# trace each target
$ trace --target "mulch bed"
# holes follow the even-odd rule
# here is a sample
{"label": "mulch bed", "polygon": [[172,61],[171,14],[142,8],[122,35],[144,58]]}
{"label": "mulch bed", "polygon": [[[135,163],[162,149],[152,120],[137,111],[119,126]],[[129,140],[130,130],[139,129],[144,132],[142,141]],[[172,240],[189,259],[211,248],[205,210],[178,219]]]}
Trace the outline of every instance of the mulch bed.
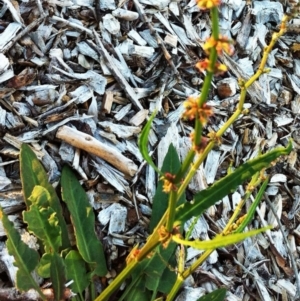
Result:
{"label": "mulch bed", "polygon": [[[105,246],[109,271],[108,281],[115,277],[123,260],[134,245],[145,241],[157,182],[155,172],[144,163],[137,146],[138,136],[151,113],[158,110],[149,138],[149,152],[160,167],[169,146],[172,142],[182,159],[190,147],[189,135],[193,125],[182,121],[183,103],[189,95],[199,95],[205,75],[195,69],[195,63],[207,56],[201,47],[212,32],[209,13],[199,9],[194,1],[147,0],[105,1],[78,0],[18,1],[3,0],[0,6],[0,205],[19,229],[23,229],[21,210],[25,208],[21,191],[18,156],[21,143],[29,144],[41,160],[53,185],[58,186],[62,164],[71,164],[85,188],[96,215],[99,233]],[[300,296],[297,292],[300,236],[299,220],[300,182],[298,151],[300,144],[299,116],[300,110],[300,41],[298,37],[300,18],[290,22],[287,32],[276,44],[266,63],[269,70],[249,89],[245,106],[250,112],[241,116],[225,134],[221,144],[211,152],[187,189],[187,198],[191,199],[194,193],[208,186],[225,174],[230,163],[235,167],[258,154],[287,143],[290,137],[294,139],[294,149],[289,157],[282,159],[270,170],[271,178],[266,197],[257,210],[257,215],[251,226],[256,228],[269,224],[275,226],[273,230],[225,249],[215,251],[197,272],[184,290],[182,300],[198,300],[186,295],[201,286],[200,295],[219,287],[228,288],[227,300],[294,300]],[[205,129],[205,134],[218,130],[234,111],[239,99],[238,79],[248,79],[256,70],[273,32],[277,31],[283,14],[290,11],[288,3],[275,1],[253,1],[225,0],[220,7],[220,32],[235,41],[235,52],[232,57],[224,56],[219,59],[228,66],[228,73],[215,77],[208,102],[214,107],[214,115]],[[192,234],[193,238],[207,239],[224,226],[236,204],[243,195],[245,187],[240,186],[238,190],[213,206],[197,223]],[[18,293],[13,289],[15,271],[5,245],[5,233],[0,222],[0,300],[30,300],[30,296]],[[189,248],[187,252],[187,264],[191,263],[199,252]],[[280,220],[274,217],[272,206]]]}

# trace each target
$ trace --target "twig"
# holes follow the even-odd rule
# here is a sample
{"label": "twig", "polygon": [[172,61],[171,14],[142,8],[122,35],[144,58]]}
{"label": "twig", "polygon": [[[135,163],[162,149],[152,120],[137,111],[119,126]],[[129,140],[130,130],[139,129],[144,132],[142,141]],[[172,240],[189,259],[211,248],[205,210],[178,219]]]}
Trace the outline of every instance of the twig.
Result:
{"label": "twig", "polygon": [[42,23],[45,18],[45,16],[42,16],[29,25],[18,34],[3,48],[2,53],[6,53],[17,41],[27,34],[34,28],[41,23]]}
{"label": "twig", "polygon": [[97,44],[99,48],[98,49],[101,55],[104,57],[108,64],[107,65],[111,72],[115,77],[115,78],[119,84],[124,90],[128,97],[132,102],[138,109],[142,110],[143,108],[141,104],[138,99],[136,94],[132,88],[128,83],[117,67],[109,54],[105,48],[97,32],[94,29],[94,35],[96,39]]}
{"label": "twig", "polygon": [[73,28],[78,29],[81,31],[86,32],[88,35],[92,37],[93,36],[93,32],[89,29],[85,28],[85,27],[73,22],[71,22],[62,18],[55,16],[53,16],[52,15],[51,20],[61,22]]}
{"label": "twig", "polygon": [[89,135],[67,126],[61,126],[56,133],[56,137],[68,143],[73,146],[81,149],[87,152],[95,155],[103,159],[108,162],[114,166],[119,170],[129,176],[134,176],[137,170],[137,167],[134,162],[121,154],[114,149],[102,143],[90,135]]}
{"label": "twig", "polygon": [[269,198],[267,194],[264,194],[266,201],[274,215],[277,222],[280,230],[282,234],[284,242],[285,242],[286,248],[288,252],[291,262],[291,264],[295,274],[297,290],[294,299],[295,300],[299,298],[300,298],[300,279],[298,273],[297,266],[293,255],[291,251],[287,240],[285,236],[284,230],[283,230],[281,222],[278,216],[274,207]]}

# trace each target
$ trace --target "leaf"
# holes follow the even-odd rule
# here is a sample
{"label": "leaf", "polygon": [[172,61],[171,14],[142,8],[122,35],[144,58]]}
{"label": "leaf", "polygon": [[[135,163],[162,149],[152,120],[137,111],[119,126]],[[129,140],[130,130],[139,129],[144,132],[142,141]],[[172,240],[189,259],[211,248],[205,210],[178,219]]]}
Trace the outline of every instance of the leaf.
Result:
{"label": "leaf", "polygon": [[35,186],[38,185],[43,187],[47,190],[50,195],[50,207],[56,212],[59,223],[60,228],[61,226],[62,246],[62,250],[70,247],[66,223],[63,216],[61,207],[59,199],[52,185],[48,182],[48,178],[46,173],[42,165],[37,158],[34,152],[30,148],[27,144],[22,144],[20,154],[20,172],[23,191],[25,203],[28,209],[31,204],[29,198]]}
{"label": "leaf", "polygon": [[43,278],[50,278],[50,269],[52,257],[52,255],[48,253],[45,253],[40,260],[39,264],[37,268],[37,273]]}
{"label": "leaf", "polygon": [[263,183],[259,191],[256,196],[254,201],[247,212],[247,214],[245,218],[242,222],[234,232],[235,233],[240,233],[244,231],[245,227],[249,224],[253,217],[256,211],[256,209],[261,200],[266,189],[269,181],[269,178],[267,178]]}
{"label": "leaf", "polygon": [[140,287],[141,286],[136,286],[138,287],[134,287],[134,289],[131,289],[129,293],[126,297],[125,300],[128,301],[147,301],[151,300],[151,293],[145,289]]}
{"label": "leaf", "polygon": [[226,289],[222,288],[220,289],[218,289],[204,296],[203,296],[196,301],[223,301],[225,299],[226,293]]}
{"label": "leaf", "polygon": [[142,155],[145,160],[158,174],[162,175],[162,173],[154,163],[152,159],[149,154],[148,149],[148,140],[149,134],[153,120],[155,117],[157,112],[155,111],[154,111],[144,127],[139,138],[139,139],[138,143],[140,151]]}
{"label": "leaf", "polygon": [[85,263],[82,258],[78,251],[72,250],[67,255],[65,259],[66,268],[67,274],[67,280],[71,280],[75,281],[70,286],[73,292],[81,294],[88,286],[89,282],[85,265]]}
{"label": "leaf", "polygon": [[[174,260],[175,254],[176,244],[171,242],[166,249],[163,246],[159,246],[156,250],[153,256],[149,259],[144,260],[149,261],[146,267],[143,272],[146,274],[146,287],[151,291],[158,291],[164,293],[168,293],[171,289],[176,280],[177,275],[174,270],[170,270],[169,263],[171,266],[171,261],[174,262],[173,258]],[[168,275],[168,278],[163,278],[162,275],[164,274]]]}
{"label": "leaf", "polygon": [[19,232],[15,229],[13,224],[8,218],[0,207],[0,219],[1,219],[8,238],[6,242],[9,254],[13,256],[15,261],[14,264],[18,269],[16,276],[16,284],[17,288],[21,291],[26,291],[31,289],[35,289],[40,295],[43,300],[45,300],[45,297],[41,291],[38,285],[32,277],[31,272],[35,269],[38,264],[39,256],[38,252],[31,248],[22,241]]}
{"label": "leaf", "polygon": [[51,259],[50,274],[50,278],[52,283],[54,294],[54,300],[61,300],[64,292],[65,284],[65,266],[64,261],[62,257],[60,257],[58,253],[53,253],[55,254],[51,254],[52,260]]}
{"label": "leaf", "polygon": [[247,162],[240,166],[233,172],[215,183],[207,189],[203,190],[196,194],[193,201],[186,203],[182,205],[176,209],[176,221],[180,223],[184,223],[185,222],[194,216],[198,216],[211,206],[227,195],[231,190],[235,189],[242,183],[248,179],[257,172],[269,166],[271,162],[278,158],[278,157],[282,155],[286,155],[290,153],[292,149],[292,143],[291,140],[286,148],[280,147],[276,149]]}
{"label": "leaf", "polygon": [[[132,281],[135,281],[135,279],[140,279],[139,283],[139,287],[144,287],[151,291],[155,293],[157,292],[168,293],[171,289],[176,280],[177,274],[167,265],[174,263],[175,255],[176,243],[170,242],[167,248],[163,248],[163,246],[158,246],[155,250],[154,254],[149,258],[144,259],[143,261],[138,263],[137,266],[132,275]],[[136,289],[136,285],[131,288],[130,293]],[[163,275],[165,276],[163,279]]]}
{"label": "leaf", "polygon": [[62,193],[62,200],[66,203],[71,216],[72,223],[75,231],[76,242],[79,252],[84,260],[90,264],[94,264],[95,272],[98,276],[104,276],[107,272],[106,263],[102,245],[96,236],[94,228],[95,222],[95,218],[93,210],[88,201],[88,199],[84,190],[71,170],[68,166],[64,166],[61,179]]}
{"label": "leaf", "polygon": [[[152,213],[149,227],[151,232],[152,232],[164,214],[168,207],[168,203],[169,195],[163,192],[163,182],[159,181],[155,195],[153,199]],[[169,148],[164,160],[162,167],[162,172],[164,173],[168,172],[172,174],[176,174],[180,168],[181,164],[176,150],[172,144],[170,144]],[[182,204],[185,200],[185,195],[182,195],[178,202],[178,205]]]}
{"label": "leaf", "polygon": [[[61,230],[58,224],[58,220],[55,212],[49,205],[50,199],[50,195],[46,189],[41,186],[35,186],[31,195],[29,199],[33,205],[30,205],[29,211],[23,211],[23,217],[24,221],[28,223],[28,230],[35,234],[39,239],[43,242],[46,253],[58,252],[59,248],[62,244],[61,237]],[[44,204],[44,208],[38,204]]]}
{"label": "leaf", "polygon": [[179,244],[181,244],[192,247],[196,249],[207,250],[215,249],[237,243],[247,238],[248,237],[256,235],[269,229],[271,229],[272,228],[268,226],[260,229],[254,230],[249,231],[245,233],[237,233],[231,234],[224,236],[218,235],[214,238],[212,240],[204,241],[194,240],[196,241],[189,241],[181,239],[178,237],[174,235],[172,236],[172,240]]}

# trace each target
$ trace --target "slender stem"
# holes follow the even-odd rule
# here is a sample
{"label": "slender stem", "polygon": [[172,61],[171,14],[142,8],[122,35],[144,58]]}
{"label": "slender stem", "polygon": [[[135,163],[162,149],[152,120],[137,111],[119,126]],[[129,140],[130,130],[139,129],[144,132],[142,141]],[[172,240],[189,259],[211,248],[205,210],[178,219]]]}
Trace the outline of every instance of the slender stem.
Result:
{"label": "slender stem", "polygon": [[183,162],[180,169],[177,174],[174,181],[175,183],[179,183],[182,179],[183,177],[184,179],[185,174],[189,168],[195,156],[195,152],[192,148],[188,153]]}
{"label": "slender stem", "polygon": [[114,280],[114,281],[111,282],[108,287],[104,288],[106,289],[93,301],[108,301],[110,296],[116,291],[131,273],[136,265],[136,261],[133,261],[128,264]]}
{"label": "slender stem", "polygon": [[177,192],[172,190],[171,191],[169,197],[169,202],[168,206],[169,212],[166,226],[166,230],[170,233],[171,233],[173,229],[174,219],[175,219],[176,207],[177,199],[178,201]]}

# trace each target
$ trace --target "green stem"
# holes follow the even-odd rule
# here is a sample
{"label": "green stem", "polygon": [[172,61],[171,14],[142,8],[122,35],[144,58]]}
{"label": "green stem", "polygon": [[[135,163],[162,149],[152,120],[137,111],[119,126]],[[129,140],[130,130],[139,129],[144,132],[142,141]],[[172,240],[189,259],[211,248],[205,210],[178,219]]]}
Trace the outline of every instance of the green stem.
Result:
{"label": "green stem", "polygon": [[192,162],[195,156],[195,152],[192,148],[188,153],[184,161],[181,165],[180,169],[177,173],[174,181],[175,183],[176,184],[180,182],[184,177]]}
{"label": "green stem", "polygon": [[110,296],[116,291],[131,273],[136,265],[136,261],[131,261],[121,272],[109,285],[109,286],[105,288],[105,290],[93,301],[108,301]]}
{"label": "green stem", "polygon": [[[215,48],[210,49],[209,62],[209,67],[206,74],[201,92],[201,94],[199,98],[199,107],[203,106],[203,104],[207,101],[214,73],[215,66],[217,61],[217,52]],[[212,35],[215,40],[219,40],[219,20],[218,11],[217,7],[215,7],[211,9],[212,28]],[[195,130],[194,143],[197,147],[201,142],[202,132],[203,128],[198,116],[196,116],[195,119]]]}
{"label": "green stem", "polygon": [[171,190],[169,197],[168,211],[169,211],[166,227],[166,230],[170,233],[172,233],[173,229],[173,226],[175,217],[177,200],[178,200],[177,193],[176,191]]}
{"label": "green stem", "polygon": [[202,254],[200,258],[199,258],[186,270],[181,274],[178,274],[176,281],[166,299],[166,301],[171,301],[175,298],[185,279],[195,271],[209,256],[213,251],[214,250],[207,250]]}

